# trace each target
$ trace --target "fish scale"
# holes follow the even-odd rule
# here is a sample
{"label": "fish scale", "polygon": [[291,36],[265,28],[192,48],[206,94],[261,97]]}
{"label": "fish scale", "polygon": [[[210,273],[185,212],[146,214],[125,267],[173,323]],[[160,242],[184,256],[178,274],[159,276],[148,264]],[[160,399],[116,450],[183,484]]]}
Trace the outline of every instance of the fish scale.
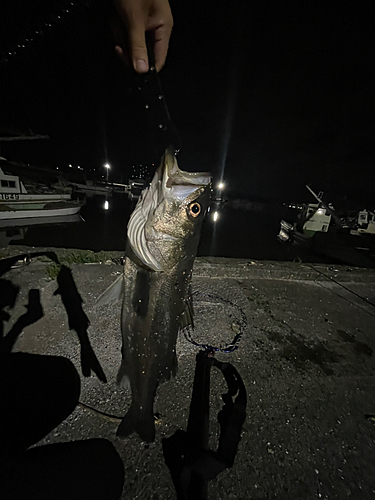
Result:
{"label": "fish scale", "polygon": [[[126,257],[125,264],[125,279],[127,283],[122,314],[122,325],[123,341],[122,352],[123,358],[117,381],[129,379],[133,400],[132,407],[119,428],[119,434],[123,436],[129,435],[135,429],[144,441],[150,441],[154,440],[154,428],[153,403],[158,385],[176,374],[177,364],[175,347],[179,326],[179,317],[176,312],[184,307],[175,284],[177,278],[175,273],[158,273],[154,271],[141,269],[143,272],[150,273],[148,287],[143,290],[143,296],[136,291],[137,283],[137,275],[141,272],[135,263]],[[139,297],[137,300],[148,303],[147,315],[142,315],[135,310],[134,296]],[[177,310],[170,313],[171,308]]]}
{"label": "fish scale", "polygon": [[122,360],[117,379],[119,383],[130,383],[132,402],[117,431],[118,435],[125,437],[135,432],[146,442],[154,441],[155,435],[153,404],[159,384],[169,379],[177,373],[176,345],[178,330],[192,323],[192,308],[188,298],[193,265],[198,246],[203,219],[210,203],[210,174],[185,172],[179,169],[172,147],[166,153],[149,187],[143,191],[129,220],[123,278],[109,288],[98,301],[106,303],[106,294],[111,301],[123,292],[123,302],[121,318],[122,344]]}

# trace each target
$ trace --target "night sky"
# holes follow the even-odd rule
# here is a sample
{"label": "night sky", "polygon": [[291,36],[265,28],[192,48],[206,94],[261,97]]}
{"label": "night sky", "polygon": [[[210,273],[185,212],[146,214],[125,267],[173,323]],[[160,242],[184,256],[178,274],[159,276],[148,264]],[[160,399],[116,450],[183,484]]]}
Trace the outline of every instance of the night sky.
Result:
{"label": "night sky", "polygon": [[[210,170],[218,180],[222,172],[230,193],[257,199],[299,200],[311,201],[304,185],[309,182],[316,191],[323,190],[336,202],[345,199],[374,200],[375,174],[374,78],[375,71],[374,8],[371,1],[233,1],[171,1],[175,24],[166,65],[160,75],[169,110],[181,137],[180,167],[189,170]],[[113,166],[113,176],[129,175],[131,164],[151,161],[151,139],[129,89],[133,81],[115,58],[105,9],[95,6],[88,9],[82,1],[60,20],[54,18],[67,3],[54,1],[3,0],[0,15],[2,49],[10,50],[44,23],[51,23],[35,41],[1,65],[1,126],[30,127],[34,132],[49,134],[49,141],[3,146],[2,155],[44,165],[78,164],[87,167],[102,164],[106,158]]]}

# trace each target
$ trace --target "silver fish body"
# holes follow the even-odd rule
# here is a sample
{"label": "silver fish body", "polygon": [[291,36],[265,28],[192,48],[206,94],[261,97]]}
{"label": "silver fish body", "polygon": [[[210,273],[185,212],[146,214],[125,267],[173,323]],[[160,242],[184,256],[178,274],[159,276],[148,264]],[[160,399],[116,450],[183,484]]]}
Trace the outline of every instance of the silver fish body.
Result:
{"label": "silver fish body", "polygon": [[122,361],[118,376],[118,382],[129,381],[132,393],[132,405],[119,426],[117,434],[124,437],[136,432],[146,443],[155,439],[155,429],[153,405],[158,385],[177,373],[176,342],[179,329],[192,321],[188,297],[193,265],[200,237],[202,221],[209,204],[209,188],[211,177],[207,174],[183,172],[178,168],[176,159],[172,152],[167,151],[151,184],[142,194],[128,224],[128,237],[124,270],[124,294],[121,323],[122,335]]}

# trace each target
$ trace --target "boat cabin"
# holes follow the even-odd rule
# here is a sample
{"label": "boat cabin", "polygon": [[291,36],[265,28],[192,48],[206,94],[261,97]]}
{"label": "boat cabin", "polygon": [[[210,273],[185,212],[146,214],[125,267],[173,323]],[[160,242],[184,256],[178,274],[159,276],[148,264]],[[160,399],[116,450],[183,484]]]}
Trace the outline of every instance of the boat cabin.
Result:
{"label": "boat cabin", "polygon": [[0,167],[0,194],[2,199],[6,195],[18,194],[27,192],[22,183],[17,176],[6,174]]}
{"label": "boat cabin", "polygon": [[368,210],[363,210],[358,213],[357,220],[357,229],[358,233],[363,234],[375,234],[375,213],[372,212]]}
{"label": "boat cabin", "polygon": [[298,217],[299,220],[296,227],[301,226],[303,232],[327,232],[331,221],[331,215],[327,214],[327,210],[320,204],[306,204],[303,208],[301,212]]}

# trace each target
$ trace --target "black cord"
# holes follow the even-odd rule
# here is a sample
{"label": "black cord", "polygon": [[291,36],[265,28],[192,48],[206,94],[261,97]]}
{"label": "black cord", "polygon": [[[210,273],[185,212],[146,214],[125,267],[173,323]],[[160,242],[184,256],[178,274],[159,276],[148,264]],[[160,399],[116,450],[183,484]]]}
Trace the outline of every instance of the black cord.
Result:
{"label": "black cord", "polygon": [[[318,273],[339,286],[351,294],[355,296],[371,306],[375,307],[375,304],[366,298],[360,295],[347,287],[330,276],[328,275],[311,265],[307,265],[313,270],[318,272]],[[342,297],[350,303],[354,305],[359,306],[358,305],[352,302],[350,302],[347,298],[343,297]],[[361,308],[363,310],[372,316],[375,317],[372,313],[366,310]],[[321,283],[316,281],[316,278],[314,281],[318,283],[322,286],[323,286]]]}

